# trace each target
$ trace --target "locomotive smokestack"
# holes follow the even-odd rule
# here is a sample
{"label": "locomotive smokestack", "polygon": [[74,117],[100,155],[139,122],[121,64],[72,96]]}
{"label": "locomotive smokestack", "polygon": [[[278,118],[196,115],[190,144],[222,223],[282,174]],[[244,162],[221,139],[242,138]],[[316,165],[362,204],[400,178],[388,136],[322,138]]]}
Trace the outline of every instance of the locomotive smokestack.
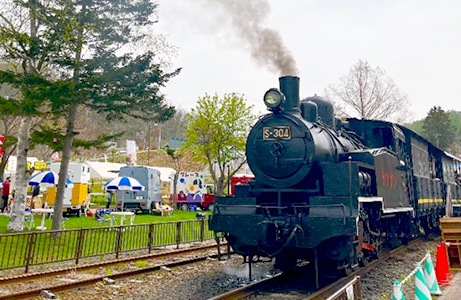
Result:
{"label": "locomotive smokestack", "polygon": [[280,88],[281,92],[285,95],[286,99],[284,104],[282,106],[286,112],[299,112],[300,103],[299,90],[299,77],[293,76],[285,76],[279,78]]}

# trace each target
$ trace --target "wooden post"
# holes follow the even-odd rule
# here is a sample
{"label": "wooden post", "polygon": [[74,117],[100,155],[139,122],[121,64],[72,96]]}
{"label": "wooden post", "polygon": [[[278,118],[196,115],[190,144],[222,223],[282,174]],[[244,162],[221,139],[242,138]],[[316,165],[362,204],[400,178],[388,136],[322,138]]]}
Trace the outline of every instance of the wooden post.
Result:
{"label": "wooden post", "polygon": [[177,226],[176,231],[177,231],[176,238],[177,249],[179,249],[179,245],[180,245],[182,239],[181,234],[181,228],[182,222],[177,222]]}
{"label": "wooden post", "polygon": [[116,241],[116,259],[120,258],[119,257],[121,246],[123,230],[124,230],[123,226],[120,226],[118,229]]}
{"label": "wooden post", "polygon": [[200,222],[200,241],[202,242],[204,241],[205,227],[205,219],[201,219]]}
{"label": "wooden post", "polygon": [[80,256],[81,256],[83,246],[84,242],[84,233],[85,229],[82,228],[78,233],[77,239],[76,256],[76,265],[78,265]]}
{"label": "wooden post", "polygon": [[150,224],[149,224],[148,241],[148,246],[149,248],[148,253],[151,254],[153,249],[153,240],[154,224],[152,223]]}
{"label": "wooden post", "polygon": [[29,267],[31,265],[34,254],[34,247],[37,234],[38,233],[31,233],[29,237],[28,246],[27,251],[26,249],[25,266],[25,273],[28,273]]}

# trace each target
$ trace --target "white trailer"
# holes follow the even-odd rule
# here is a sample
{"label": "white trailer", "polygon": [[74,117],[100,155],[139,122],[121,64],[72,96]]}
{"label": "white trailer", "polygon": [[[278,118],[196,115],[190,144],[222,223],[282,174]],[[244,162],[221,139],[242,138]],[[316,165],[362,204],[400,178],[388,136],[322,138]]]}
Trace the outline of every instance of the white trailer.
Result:
{"label": "white trailer", "polygon": [[132,177],[136,179],[145,187],[143,191],[116,191],[116,206],[117,210],[122,210],[122,202],[123,204],[123,210],[128,210],[141,211],[145,213],[151,213],[162,203],[162,192],[161,187],[160,172],[153,167],[145,166],[125,166],[120,169],[119,176],[123,176]]}

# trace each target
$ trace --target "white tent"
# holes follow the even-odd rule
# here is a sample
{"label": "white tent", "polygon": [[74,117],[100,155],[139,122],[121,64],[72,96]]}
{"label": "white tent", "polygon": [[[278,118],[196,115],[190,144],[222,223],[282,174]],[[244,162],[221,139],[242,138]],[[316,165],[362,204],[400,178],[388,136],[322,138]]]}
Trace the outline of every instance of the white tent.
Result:
{"label": "white tent", "polygon": [[164,167],[152,167],[155,169],[159,171],[160,172],[161,180],[162,181],[170,181],[174,176],[174,175],[176,172],[177,171],[172,168]]}
{"label": "white tent", "polygon": [[110,179],[118,177],[119,172],[121,167],[126,166],[126,164],[118,163],[94,162],[96,161],[86,161],[85,163],[89,165],[90,169],[90,178],[95,179]]}

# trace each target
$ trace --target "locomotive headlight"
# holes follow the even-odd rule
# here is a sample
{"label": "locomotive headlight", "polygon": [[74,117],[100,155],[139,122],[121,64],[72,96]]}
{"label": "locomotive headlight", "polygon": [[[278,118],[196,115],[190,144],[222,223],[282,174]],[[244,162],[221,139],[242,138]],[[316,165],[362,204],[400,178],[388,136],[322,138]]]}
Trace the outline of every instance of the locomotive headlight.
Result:
{"label": "locomotive headlight", "polygon": [[272,88],[265,93],[264,98],[264,102],[267,107],[272,110],[277,108],[280,106],[284,99],[284,95],[277,89],[276,88]]}

